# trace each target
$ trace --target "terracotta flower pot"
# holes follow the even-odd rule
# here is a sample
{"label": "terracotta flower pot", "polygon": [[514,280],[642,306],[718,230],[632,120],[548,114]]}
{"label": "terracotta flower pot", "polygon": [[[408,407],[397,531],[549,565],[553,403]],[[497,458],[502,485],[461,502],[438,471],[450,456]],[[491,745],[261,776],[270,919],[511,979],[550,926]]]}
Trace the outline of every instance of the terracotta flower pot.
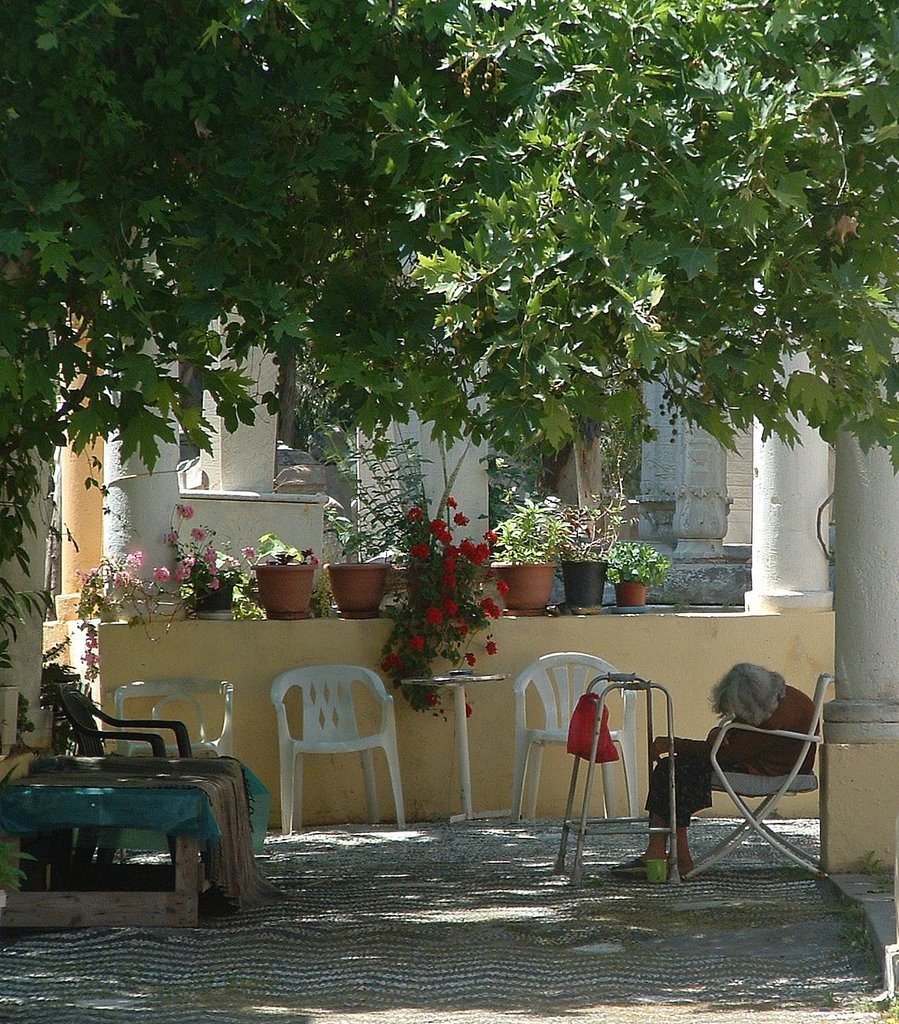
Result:
{"label": "terracotta flower pot", "polygon": [[309,607],[313,588],[315,567],[309,564],[287,563],[289,564],[261,564],[254,567],[258,583],[259,601],[263,605],[267,619],[282,620],[296,620],[310,617]]}
{"label": "terracotta flower pot", "polygon": [[551,595],[556,569],[555,563],[524,564],[494,563],[493,568],[497,581],[505,584],[507,591],[502,596],[505,615],[522,616],[538,616],[544,614]]}
{"label": "terracotta flower pot", "polygon": [[347,619],[376,618],[379,614],[381,602],[384,596],[389,566],[385,563],[336,563],[327,566],[333,598],[341,617]]}
{"label": "terracotta flower pot", "polygon": [[616,604],[620,607],[636,607],[645,606],[646,602],[647,588],[645,584],[634,581],[626,581],[615,584]]}

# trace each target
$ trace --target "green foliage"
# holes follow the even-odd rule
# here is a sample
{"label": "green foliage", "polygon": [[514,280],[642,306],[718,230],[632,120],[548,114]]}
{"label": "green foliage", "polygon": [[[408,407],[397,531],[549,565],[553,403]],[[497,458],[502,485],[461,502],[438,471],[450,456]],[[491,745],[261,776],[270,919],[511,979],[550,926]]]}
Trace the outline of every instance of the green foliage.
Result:
{"label": "green foliage", "polygon": [[[426,506],[422,469],[423,462],[416,444],[407,440],[376,445],[365,441],[357,448],[349,451],[337,461],[338,470],[351,488],[352,508],[344,515],[336,503],[327,505],[324,511],[326,533],[332,534],[343,551],[343,558],[350,562],[362,562],[385,557],[392,560],[399,556],[406,538],[405,523],[406,513],[411,506]],[[364,482],[362,474],[363,470],[370,483]]]}
{"label": "green foliage", "polygon": [[621,526],[624,501],[615,499],[606,504],[599,503],[594,507],[584,507],[566,506],[561,509],[561,516],[564,529],[564,538],[559,553],[561,561],[583,562],[587,561],[600,562],[606,561],[610,549],[617,539]]}
{"label": "green foliage", "polygon": [[299,549],[284,542],[272,532],[260,537],[257,549],[258,562],[262,564],[274,564],[278,565],[297,564],[317,564],[317,559],[311,549]]}
{"label": "green foliage", "polygon": [[567,527],[561,516],[561,504],[557,498],[549,497],[539,502],[529,498],[513,506],[511,511],[496,527],[497,540],[496,551],[497,561],[517,564],[553,562],[560,555],[564,548],[568,535]]}
{"label": "green foliage", "polygon": [[661,584],[665,579],[671,566],[670,560],[651,545],[643,542],[623,541],[612,546],[607,559],[607,579],[611,583],[634,581],[651,586]]}

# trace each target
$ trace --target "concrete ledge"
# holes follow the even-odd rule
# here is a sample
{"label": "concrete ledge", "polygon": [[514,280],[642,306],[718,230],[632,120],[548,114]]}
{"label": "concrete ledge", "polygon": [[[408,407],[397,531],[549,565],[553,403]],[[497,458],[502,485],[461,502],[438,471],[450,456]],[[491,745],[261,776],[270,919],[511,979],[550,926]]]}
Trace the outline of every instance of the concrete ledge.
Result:
{"label": "concrete ledge", "polygon": [[828,876],[826,881],[841,900],[858,904],[865,914],[867,933],[884,977],[885,988],[889,988],[887,953],[888,947],[894,947],[897,939],[897,925],[893,893],[888,882],[881,882],[873,876],[865,874],[837,874]]}

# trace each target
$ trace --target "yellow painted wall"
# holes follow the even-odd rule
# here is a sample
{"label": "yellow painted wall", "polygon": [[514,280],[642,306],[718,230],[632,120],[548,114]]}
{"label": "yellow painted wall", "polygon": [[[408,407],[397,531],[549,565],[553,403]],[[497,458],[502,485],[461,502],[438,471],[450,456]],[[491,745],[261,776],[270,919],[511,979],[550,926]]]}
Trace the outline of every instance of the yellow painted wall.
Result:
{"label": "yellow painted wall", "polygon": [[864,744],[825,744],[822,757],[821,787],[821,848],[825,871],[861,870],[869,871],[877,865],[891,872],[899,811],[899,741]]}
{"label": "yellow painted wall", "polygon": [[[789,682],[811,694],[819,672],[833,669],[833,617],[830,612],[771,615],[680,613],[501,619],[493,629],[499,652],[492,658],[482,658],[478,667],[509,674],[505,681],[470,685],[468,698],[474,712],[468,722],[475,810],[505,810],[510,806],[514,726],[512,680],[530,661],[545,653],[575,649],[597,655],[624,671],[632,671],[669,686],[675,708],[675,730],[679,735],[704,736],[714,722],[707,700],[711,686],[736,661],[755,661],[781,671]],[[235,686],[235,755],[249,764],[273,792],[273,825],[279,822],[277,731],[269,690],[274,676],[289,667],[337,661],[377,668],[380,650],[390,626],[387,620],[348,621],[329,619],[294,622],[244,621],[182,621],[150,625],[103,624],[100,631],[104,703],[110,709],[114,686],[130,680],[192,674],[228,678]],[[451,698],[447,700],[447,718],[414,712],[398,693],[395,702],[407,820],[424,820],[460,811],[460,801]],[[363,783],[358,757],[322,755],[306,761],[304,825],[366,820]],[[548,817],[562,816],[572,761],[562,748],[546,752],[537,814]],[[384,758],[376,754],[382,819],[393,816]],[[806,817],[817,813],[817,797],[796,797],[783,801],[784,812]],[[645,754],[641,756],[641,805],[645,784]],[[726,802],[717,804],[711,813],[731,813]],[[660,705],[655,722],[665,720]]]}

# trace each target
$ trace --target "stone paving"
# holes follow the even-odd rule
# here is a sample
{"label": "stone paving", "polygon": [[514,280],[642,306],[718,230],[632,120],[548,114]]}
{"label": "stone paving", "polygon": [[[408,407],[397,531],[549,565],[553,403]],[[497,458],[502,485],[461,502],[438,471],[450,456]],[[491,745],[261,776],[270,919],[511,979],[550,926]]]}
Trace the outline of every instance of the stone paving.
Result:
{"label": "stone paving", "polygon": [[[880,1021],[871,1001],[881,980],[855,920],[819,880],[776,861],[766,845],[749,845],[701,878],[678,886],[618,882],[609,875],[608,866],[640,850],[642,836],[605,833],[591,837],[581,886],[553,873],[560,823],[515,824],[495,821],[421,824],[402,831],[354,826],[268,839],[261,866],[285,895],[275,904],[204,922],[200,929],[103,929],[10,933],[0,951],[0,1021],[27,1024],[116,1024],[151,1018],[155,1024],[241,1024],[277,1020],[306,1024],[576,1024],[702,1021],[706,1024],[806,1024]],[[813,849],[817,844],[817,822],[779,825]],[[705,820],[694,827],[696,849],[714,840],[726,823]]]}

